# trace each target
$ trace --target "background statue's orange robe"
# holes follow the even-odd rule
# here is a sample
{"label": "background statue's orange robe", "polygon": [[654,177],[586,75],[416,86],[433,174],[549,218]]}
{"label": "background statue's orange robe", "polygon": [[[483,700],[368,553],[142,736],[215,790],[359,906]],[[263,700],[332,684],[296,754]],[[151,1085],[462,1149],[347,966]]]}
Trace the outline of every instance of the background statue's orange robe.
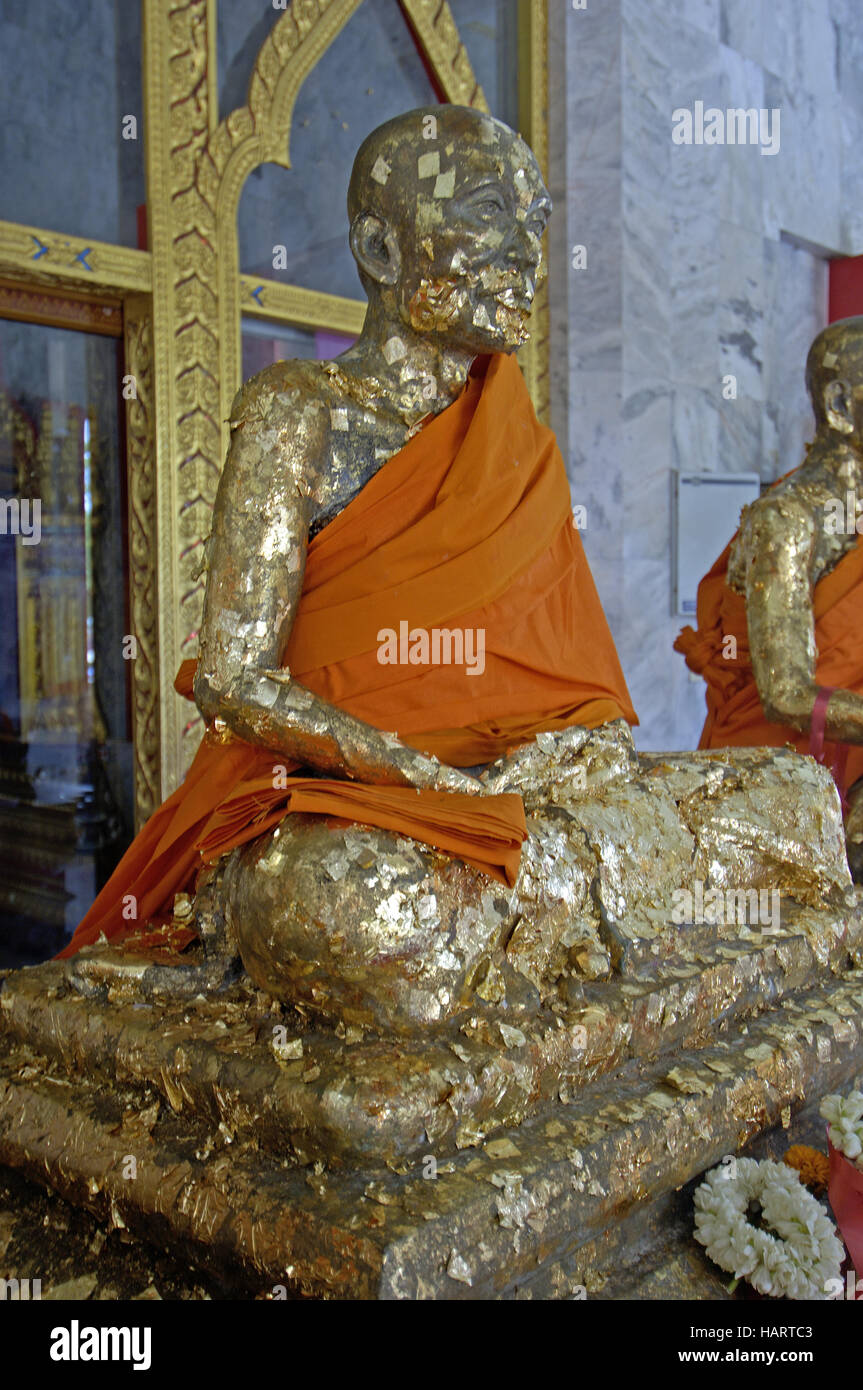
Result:
{"label": "background statue's orange robe", "polygon": [[[706,678],[707,716],[699,743],[699,748],[720,748],[732,746],[791,746],[801,753],[809,753],[811,735],[766,720],[751,664],[745,598],[727,585],[727,565],[733,539],[699,584],[697,600],[698,629],[684,627],[673,646],[684,655],[689,668]],[[815,679],[820,687],[843,687],[863,695],[863,636],[859,619],[863,608],[863,537],[859,537],[856,546],[815,586],[813,602],[817,656]],[[863,773],[863,746],[850,747],[839,790],[843,794]],[[837,744],[825,743],[823,761],[830,767],[836,761]],[[734,644],[723,642],[726,637],[734,637]]]}
{"label": "background statue's orange robe", "polygon": [[[516,359],[500,355],[478,361],[461,396],[387,461],[349,505],[310,542],[303,591],[284,662],[300,683],[353,715],[450,764],[466,767],[492,760],[537,733],[580,723],[591,727],[619,717],[637,722],[572,515],[566,472],[552,432],[537,421]],[[483,797],[307,778],[273,778],[284,758],[237,740],[218,745],[205,739],[184,782],[144,827],[65,949],[65,955],[94,940],[134,929],[169,906],[176,892],[191,889],[198,868],[277,823],[289,810],[319,811],[411,834],[513,884],[526,828],[520,796]],[[485,630],[485,669],[471,676],[465,666],[381,665],[378,632],[407,620],[411,628],[453,627]],[[183,663],[176,689],[190,697],[195,662]]]}

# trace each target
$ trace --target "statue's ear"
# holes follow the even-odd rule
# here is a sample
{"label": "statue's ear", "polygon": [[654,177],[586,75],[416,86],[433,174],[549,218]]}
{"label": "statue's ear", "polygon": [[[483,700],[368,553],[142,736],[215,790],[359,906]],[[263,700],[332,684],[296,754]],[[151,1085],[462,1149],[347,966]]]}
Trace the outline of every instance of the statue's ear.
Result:
{"label": "statue's ear", "polygon": [[834,379],[824,387],[823,398],[826,419],[831,428],[842,434],[851,434],[854,430],[854,419],[850,388],[847,383],[840,379]]}
{"label": "statue's ear", "polygon": [[397,283],[401,268],[401,258],[397,240],[393,232],[382,219],[371,213],[365,212],[357,215],[353,220],[350,231],[350,247],[359,267],[374,281],[380,284],[393,285]]}

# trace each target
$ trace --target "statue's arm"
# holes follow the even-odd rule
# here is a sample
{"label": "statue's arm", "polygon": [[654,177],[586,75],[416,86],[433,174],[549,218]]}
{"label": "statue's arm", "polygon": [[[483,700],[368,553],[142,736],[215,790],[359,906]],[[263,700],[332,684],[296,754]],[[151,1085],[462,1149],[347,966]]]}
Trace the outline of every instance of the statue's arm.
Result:
{"label": "statue's arm", "polygon": [[[809,730],[818,688],[815,677],[817,655],[813,609],[813,560],[817,535],[815,520],[802,503],[786,500],[783,505],[762,506],[751,520],[746,540],[745,587],[748,632],[752,666],[765,715],[771,722],[786,724],[801,732]],[[832,741],[863,742],[863,699],[852,691],[836,690],[826,707],[825,736]]]}
{"label": "statue's arm", "polygon": [[296,681],[282,665],[302,590],[316,463],[323,457],[329,423],[326,410],[295,391],[293,401],[275,401],[253,383],[239,396],[231,416],[232,438],[217,497],[208,555],[208,576],[194,694],[200,712],[210,727],[219,719],[234,734],[255,745],[332,774],[373,783],[480,791],[475,779],[424,756],[323,700]]}

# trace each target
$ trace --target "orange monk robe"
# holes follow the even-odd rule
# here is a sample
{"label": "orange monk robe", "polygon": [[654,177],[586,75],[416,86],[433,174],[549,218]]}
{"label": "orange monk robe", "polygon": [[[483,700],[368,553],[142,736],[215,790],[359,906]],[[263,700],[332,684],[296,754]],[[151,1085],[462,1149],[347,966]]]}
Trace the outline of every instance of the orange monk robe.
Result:
{"label": "orange monk robe", "polygon": [[[732,540],[699,584],[697,599],[697,631],[688,626],[681,631],[673,646],[684,655],[688,666],[706,679],[707,716],[699,743],[699,748],[720,748],[732,746],[791,746],[804,755],[810,751],[810,732],[799,733],[786,725],[769,722],[764,713],[751,665],[745,599],[725,582]],[[817,656],[815,680],[819,686],[849,689],[863,695],[863,631],[859,622],[863,597],[863,537],[858,537],[857,545],[815,586],[813,602]],[[863,774],[863,746],[849,746],[839,789],[842,794]],[[838,745],[825,742],[823,760],[827,766],[835,765]]]}
{"label": "orange monk robe", "polygon": [[[479,360],[461,396],[387,461],[349,505],[310,542],[303,591],[284,662],[298,682],[357,717],[454,766],[470,766],[492,760],[541,731],[581,724],[591,727],[619,717],[637,722],[573,518],[565,469],[552,432],[537,421],[516,359],[502,355]],[[520,796],[485,797],[278,775],[296,769],[276,753],[235,740],[222,744],[204,741],[184,782],[144,827],[62,954],[135,928],[128,918],[130,900],[141,924],[168,908],[175,893],[192,889],[198,868],[276,824],[289,811],[316,811],[398,831],[455,855],[512,885],[527,828]],[[383,630],[398,632],[405,621],[409,631],[445,628],[484,632],[484,670],[472,675],[468,664],[388,664],[380,660]],[[190,697],[195,662],[183,663],[177,689]]]}

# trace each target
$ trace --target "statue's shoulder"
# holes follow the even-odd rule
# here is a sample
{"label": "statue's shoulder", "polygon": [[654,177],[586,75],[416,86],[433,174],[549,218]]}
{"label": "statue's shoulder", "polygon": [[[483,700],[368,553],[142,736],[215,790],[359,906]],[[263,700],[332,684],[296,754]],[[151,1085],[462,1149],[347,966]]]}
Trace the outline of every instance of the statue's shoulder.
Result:
{"label": "statue's shoulder", "polygon": [[745,593],[746,579],[751,563],[767,553],[767,547],[811,547],[817,531],[817,522],[811,503],[798,489],[783,483],[767,492],[742,509],[738,531],[732,543],[727,565],[727,578],[730,588]]}
{"label": "statue's shoulder", "polygon": [[231,431],[244,427],[260,425],[270,429],[286,417],[314,416],[322,413],[324,409],[319,368],[317,362],[300,359],[291,359],[270,364],[245,382],[235,397],[230,414]]}
{"label": "statue's shoulder", "polygon": [[789,479],[768,491],[744,508],[741,514],[740,533],[767,528],[797,534],[814,533],[817,528],[817,503],[809,488],[801,483],[796,483]]}

